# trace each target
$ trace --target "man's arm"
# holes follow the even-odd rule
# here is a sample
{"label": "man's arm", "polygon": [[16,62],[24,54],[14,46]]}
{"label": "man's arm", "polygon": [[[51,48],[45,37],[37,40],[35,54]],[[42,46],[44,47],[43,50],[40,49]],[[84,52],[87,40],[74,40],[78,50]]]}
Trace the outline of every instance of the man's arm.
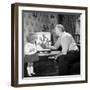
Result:
{"label": "man's arm", "polygon": [[46,46],[46,48],[54,50],[58,49],[54,46]]}
{"label": "man's arm", "polygon": [[69,48],[69,46],[71,38],[67,36],[65,36],[62,41],[62,54],[65,55],[66,55]]}
{"label": "man's arm", "polygon": [[69,47],[70,39],[72,38],[65,36],[62,40],[61,44],[62,46],[62,52],[61,52],[57,55],[55,57],[56,60],[59,56],[63,55],[66,55]]}
{"label": "man's arm", "polygon": [[58,39],[54,45],[52,46],[47,46],[46,44],[46,48],[52,49],[53,50],[57,50],[60,46],[60,38],[58,38]]}

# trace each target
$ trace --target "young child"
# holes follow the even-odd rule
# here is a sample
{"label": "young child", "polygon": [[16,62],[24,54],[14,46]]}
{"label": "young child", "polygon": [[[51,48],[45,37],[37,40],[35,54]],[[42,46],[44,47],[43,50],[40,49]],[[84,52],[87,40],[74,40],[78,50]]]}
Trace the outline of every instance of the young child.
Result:
{"label": "young child", "polygon": [[36,75],[35,74],[33,64],[35,62],[39,60],[37,53],[37,49],[35,44],[36,38],[35,34],[33,33],[29,33],[29,34],[26,38],[26,42],[24,48],[25,58],[25,62],[29,63],[28,64],[27,66],[27,70],[28,76]]}

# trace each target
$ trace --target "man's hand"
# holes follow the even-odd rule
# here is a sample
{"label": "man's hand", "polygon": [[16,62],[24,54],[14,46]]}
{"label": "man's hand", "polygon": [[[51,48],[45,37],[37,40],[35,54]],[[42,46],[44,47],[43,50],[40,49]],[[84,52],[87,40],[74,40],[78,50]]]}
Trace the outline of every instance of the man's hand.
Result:
{"label": "man's hand", "polygon": [[60,54],[62,53],[58,54],[55,56],[55,60],[57,60],[57,58],[63,54]]}

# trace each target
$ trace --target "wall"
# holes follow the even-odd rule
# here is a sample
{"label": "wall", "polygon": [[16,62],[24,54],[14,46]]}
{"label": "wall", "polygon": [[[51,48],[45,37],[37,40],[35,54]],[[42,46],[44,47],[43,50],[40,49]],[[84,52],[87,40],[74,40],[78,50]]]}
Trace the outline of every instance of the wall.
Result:
{"label": "wall", "polygon": [[[11,9],[10,7],[11,3],[16,2],[37,3],[50,4],[67,5],[82,6],[88,6],[89,8],[89,12],[90,10],[89,1],[90,0],[1,0],[0,5],[0,90],[17,90],[15,89],[22,90],[73,90],[71,89],[76,90],[89,90],[90,87],[90,77],[87,79],[89,79],[88,81],[89,83],[81,84],[77,84],[63,85],[47,86],[32,87],[30,88],[31,87],[18,88],[14,88],[10,86],[11,70],[10,71],[11,67],[11,20],[10,22],[11,18]],[[89,25],[88,34],[90,33],[90,27]],[[89,16],[88,20],[90,20],[90,11],[89,14],[88,16]],[[90,56],[89,55],[88,63],[90,63],[89,58],[90,60]],[[90,70],[89,69],[88,76],[90,76]],[[88,47],[88,50],[90,54],[90,48]],[[90,46],[90,41],[88,42],[89,44],[88,46]],[[87,67],[90,68],[90,65]],[[90,39],[90,35],[88,35],[89,37]],[[88,23],[90,23],[89,21]]]}
{"label": "wall", "polygon": [[[24,39],[26,42],[26,36],[27,38],[29,31],[30,33],[37,32],[53,32],[54,28],[58,22],[58,14],[56,13],[48,12],[50,13],[46,12],[42,12],[38,11],[39,12],[31,11],[23,11],[23,24],[24,28],[23,26],[24,30]],[[55,37],[54,40],[55,42]],[[31,39],[31,36],[30,37]]]}
{"label": "wall", "polygon": [[[24,30],[23,28],[24,34],[24,39],[26,42],[26,36],[27,38],[29,31],[30,33],[35,32],[51,32],[53,37],[53,41],[55,44],[56,38],[56,37],[54,33],[53,32],[55,29],[56,24],[60,23],[60,24],[64,25],[65,29],[65,31],[66,31],[72,34],[73,36],[74,37],[75,37],[75,33],[79,34],[80,30],[79,26],[81,25],[78,23],[78,18],[81,16],[78,14],[64,13],[45,12],[36,11],[38,12],[34,11],[23,11],[22,17],[23,19],[23,26]],[[75,40],[77,41],[76,38]],[[30,37],[31,39],[31,36]]]}
{"label": "wall", "polygon": [[[43,31],[48,32],[52,30],[55,26],[57,23],[57,14],[50,13],[44,12],[35,12],[27,11],[23,11],[24,25],[24,30],[30,32],[39,32]],[[52,14],[54,17],[55,18],[51,18]],[[52,28],[52,23],[54,25]]]}

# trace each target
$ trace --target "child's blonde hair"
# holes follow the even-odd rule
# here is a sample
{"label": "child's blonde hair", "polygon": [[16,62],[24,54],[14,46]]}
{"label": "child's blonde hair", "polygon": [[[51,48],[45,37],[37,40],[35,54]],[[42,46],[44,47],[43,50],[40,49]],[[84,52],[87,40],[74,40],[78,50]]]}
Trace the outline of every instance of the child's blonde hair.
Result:
{"label": "child's blonde hair", "polygon": [[36,38],[37,38],[35,33],[34,32],[30,32],[26,37],[27,42],[31,42],[29,43],[35,42]]}

